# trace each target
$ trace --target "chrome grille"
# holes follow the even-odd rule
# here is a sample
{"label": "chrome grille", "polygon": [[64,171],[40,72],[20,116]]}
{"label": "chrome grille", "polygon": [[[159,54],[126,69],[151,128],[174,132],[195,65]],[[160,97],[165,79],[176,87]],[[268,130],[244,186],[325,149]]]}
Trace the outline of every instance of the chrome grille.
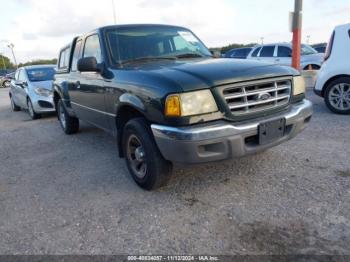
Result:
{"label": "chrome grille", "polygon": [[268,110],[286,105],[288,104],[290,99],[292,86],[290,78],[278,78],[274,79],[268,79],[244,83],[241,83],[227,86],[223,90],[223,95],[227,103],[230,110],[233,115],[243,115],[256,112]]}

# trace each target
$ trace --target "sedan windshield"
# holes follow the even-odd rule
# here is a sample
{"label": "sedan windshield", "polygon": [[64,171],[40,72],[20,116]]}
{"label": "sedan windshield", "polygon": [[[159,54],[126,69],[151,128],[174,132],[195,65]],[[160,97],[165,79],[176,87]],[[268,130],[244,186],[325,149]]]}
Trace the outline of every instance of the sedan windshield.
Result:
{"label": "sedan windshield", "polygon": [[54,68],[37,68],[33,69],[27,69],[28,78],[30,82],[46,81],[53,80],[55,72]]}
{"label": "sedan windshield", "polygon": [[318,53],[315,49],[308,45],[302,44],[301,47],[301,55],[307,55],[316,54]]}
{"label": "sedan windshield", "polygon": [[137,26],[133,27],[111,29],[107,33],[107,38],[109,45],[111,56],[114,63],[123,63],[135,61],[136,62],[145,61],[164,60],[207,57],[212,56],[210,52],[198,38],[190,31],[182,28],[166,26]]}

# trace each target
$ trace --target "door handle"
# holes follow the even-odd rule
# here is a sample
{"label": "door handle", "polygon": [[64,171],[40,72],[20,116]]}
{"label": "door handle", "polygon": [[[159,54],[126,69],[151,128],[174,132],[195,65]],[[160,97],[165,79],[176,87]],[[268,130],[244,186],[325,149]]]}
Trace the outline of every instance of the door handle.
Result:
{"label": "door handle", "polygon": [[279,59],[275,59],[276,62],[279,62],[281,60]]}

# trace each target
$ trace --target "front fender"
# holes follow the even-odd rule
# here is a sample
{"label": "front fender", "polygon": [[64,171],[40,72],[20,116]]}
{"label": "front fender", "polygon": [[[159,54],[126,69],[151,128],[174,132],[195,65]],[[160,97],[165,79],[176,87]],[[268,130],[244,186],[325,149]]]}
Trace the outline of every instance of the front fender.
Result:
{"label": "front fender", "polygon": [[116,114],[118,117],[118,113],[120,109],[124,106],[130,106],[144,114],[146,113],[146,107],[142,100],[138,97],[132,94],[128,93],[123,93],[119,98],[115,106],[116,106]]}

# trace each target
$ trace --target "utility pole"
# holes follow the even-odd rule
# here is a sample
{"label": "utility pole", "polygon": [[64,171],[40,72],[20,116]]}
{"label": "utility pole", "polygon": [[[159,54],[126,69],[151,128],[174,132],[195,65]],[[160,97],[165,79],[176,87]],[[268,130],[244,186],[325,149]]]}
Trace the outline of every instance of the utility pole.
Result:
{"label": "utility pole", "polygon": [[264,43],[264,37],[262,37],[260,38],[261,42],[261,45],[265,44]]}
{"label": "utility pole", "polygon": [[13,49],[14,48],[14,44],[12,43],[11,43],[7,46],[11,49],[13,57],[16,68],[18,69],[18,65],[16,59]]}
{"label": "utility pole", "polygon": [[113,13],[114,24],[116,24],[116,18],[115,5],[114,0],[110,0],[112,1],[112,5]]}
{"label": "utility pole", "polygon": [[308,35],[307,36],[307,44],[310,44],[310,37],[312,36]]}
{"label": "utility pole", "polygon": [[302,7],[303,1],[301,0],[295,0],[295,4],[293,16],[292,27],[293,36],[292,45],[292,65],[295,69],[300,70],[300,64],[301,44],[301,31],[302,23]]}

